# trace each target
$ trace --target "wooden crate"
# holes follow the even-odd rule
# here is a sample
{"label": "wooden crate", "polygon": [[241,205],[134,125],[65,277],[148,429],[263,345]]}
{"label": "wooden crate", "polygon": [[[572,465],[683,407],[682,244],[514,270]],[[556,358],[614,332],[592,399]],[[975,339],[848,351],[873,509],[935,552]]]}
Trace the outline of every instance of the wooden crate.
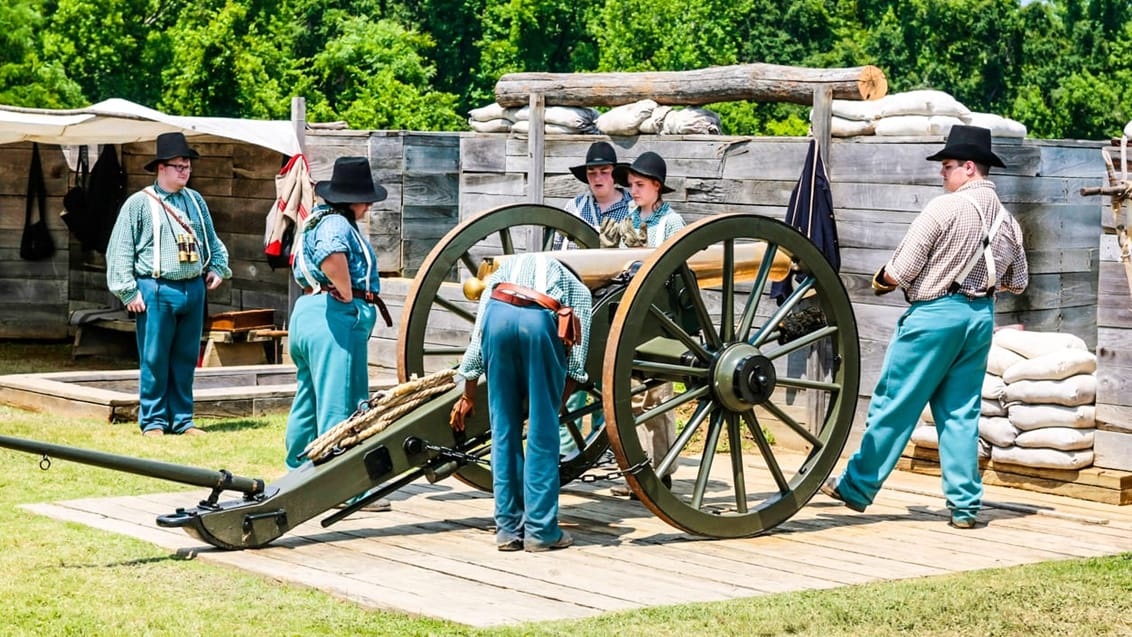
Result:
{"label": "wooden crate", "polygon": [[[1028,467],[1020,465],[996,463],[988,459],[980,459],[980,468],[984,484],[1011,487],[1037,492],[1064,496],[1110,504],[1123,505],[1132,504],[1132,472],[1128,472],[1092,467],[1088,467],[1078,470],[1060,470]],[[940,466],[937,450],[909,444],[897,465],[898,469],[930,475],[940,475]]]}
{"label": "wooden crate", "polygon": [[274,309],[255,309],[250,310],[225,312],[211,315],[206,319],[204,332],[217,331],[241,331],[270,328],[274,327]]}

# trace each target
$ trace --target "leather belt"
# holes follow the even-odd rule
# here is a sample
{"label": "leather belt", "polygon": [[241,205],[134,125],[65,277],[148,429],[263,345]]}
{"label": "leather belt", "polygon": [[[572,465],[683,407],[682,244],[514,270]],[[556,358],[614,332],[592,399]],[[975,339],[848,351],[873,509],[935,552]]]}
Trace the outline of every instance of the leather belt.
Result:
{"label": "leather belt", "polygon": [[[384,302],[378,294],[371,291],[357,288],[351,288],[352,294],[354,298],[376,306],[387,326],[391,328],[393,324],[390,313]],[[303,294],[318,294],[331,291],[335,289],[333,286],[323,286],[316,293],[312,287],[303,287]]]}
{"label": "leather belt", "polygon": [[556,313],[563,306],[558,301],[547,295],[524,287],[508,283],[501,283],[492,290],[491,298],[521,307],[537,305]]}

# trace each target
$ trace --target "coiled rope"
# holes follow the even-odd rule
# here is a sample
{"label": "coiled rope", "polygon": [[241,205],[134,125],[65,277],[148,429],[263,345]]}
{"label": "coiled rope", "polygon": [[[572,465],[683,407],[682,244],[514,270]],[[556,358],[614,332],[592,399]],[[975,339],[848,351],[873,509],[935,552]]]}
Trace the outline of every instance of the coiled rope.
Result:
{"label": "coiled rope", "polygon": [[378,392],[361,404],[356,412],[309,444],[303,452],[304,456],[316,463],[337,455],[384,430],[394,421],[432,397],[450,390],[455,386],[455,369],[446,369]]}

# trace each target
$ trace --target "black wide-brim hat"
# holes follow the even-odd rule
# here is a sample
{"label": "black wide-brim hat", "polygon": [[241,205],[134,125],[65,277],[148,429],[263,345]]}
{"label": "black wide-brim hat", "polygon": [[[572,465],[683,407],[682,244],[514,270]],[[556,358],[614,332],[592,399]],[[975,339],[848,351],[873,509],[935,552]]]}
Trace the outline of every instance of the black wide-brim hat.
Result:
{"label": "black wide-brim hat", "polygon": [[144,165],[144,169],[148,172],[155,172],[157,164],[180,157],[186,157],[190,159],[197,159],[201,155],[195,150],[190,148],[183,133],[179,132],[171,132],[159,135],[156,140],[156,147],[155,158]]}
{"label": "black wide-brim hat", "polygon": [[628,173],[633,173],[659,181],[661,185],[660,194],[673,193],[674,189],[665,185],[667,172],[666,163],[661,156],[654,152],[648,151],[639,156],[628,166],[621,165],[615,169],[614,174],[615,181],[624,187],[628,187]]}
{"label": "black wide-brim hat", "polygon": [[368,159],[364,157],[341,157],[335,160],[331,180],[317,182],[315,186],[316,194],[330,204],[373,203],[383,201],[387,196],[387,191],[381,186],[374,184]]}
{"label": "black wide-brim hat", "polygon": [[585,163],[581,165],[571,167],[570,170],[577,179],[588,184],[586,173],[587,167],[608,165],[616,167],[623,167],[626,165],[617,161],[616,152],[612,145],[607,142],[600,141],[592,144],[589,148],[586,155]]}
{"label": "black wide-brim hat", "polygon": [[991,133],[989,129],[965,125],[955,125],[951,129],[943,149],[925,159],[932,161],[938,161],[946,159],[969,161],[990,166],[1005,167],[1003,162],[992,150]]}

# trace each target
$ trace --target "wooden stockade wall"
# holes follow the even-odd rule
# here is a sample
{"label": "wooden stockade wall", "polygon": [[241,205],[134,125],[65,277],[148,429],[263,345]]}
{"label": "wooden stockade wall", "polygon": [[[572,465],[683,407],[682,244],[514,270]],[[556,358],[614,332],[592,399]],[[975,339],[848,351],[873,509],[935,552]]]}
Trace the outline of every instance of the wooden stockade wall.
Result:
{"label": "wooden stockade wall", "polygon": [[[1102,211],[1102,223],[1107,232],[1101,237],[1098,294],[1097,331],[1097,431],[1094,439],[1095,465],[1132,472],[1132,295],[1130,282],[1124,266],[1120,260],[1120,250],[1114,230],[1114,221],[1108,196],[1091,198]],[[1110,148],[1114,164],[1120,172],[1118,149]],[[1103,166],[1101,155],[1097,152],[1093,157],[1099,166]],[[1103,176],[1103,167],[1098,172]]]}
{"label": "wooden stockade wall", "polygon": [[[1023,226],[1033,275],[1030,290],[1020,298],[1005,296],[998,306],[999,324],[1022,323],[1030,329],[1072,332],[1097,349],[1101,360],[1098,416],[1115,428],[1132,421],[1132,392],[1123,391],[1132,363],[1132,323],[1127,286],[1108,236],[1102,241],[1100,201],[1078,195],[1081,187],[1098,185],[1104,173],[1096,142],[996,140],[996,149],[1010,167],[993,175],[1001,197]],[[375,179],[389,191],[388,199],[374,207],[366,224],[383,272],[411,276],[437,240],[460,220],[497,205],[527,201],[528,144],[523,136],[495,134],[335,131],[313,130],[307,134],[307,152],[315,179],[327,179],[336,156],[369,155]],[[871,393],[893,327],[906,306],[898,293],[876,298],[868,287],[870,274],[885,261],[923,205],[941,192],[938,164],[924,160],[943,143],[939,138],[859,138],[835,141],[828,161],[842,250],[842,274],[855,305],[862,346],[862,394]],[[90,269],[57,214],[70,177],[58,147],[41,145],[49,194],[49,220],[59,251],[52,260],[30,264],[17,257],[31,144],[11,144],[0,152],[0,290],[0,338],[66,338],[69,310],[108,303],[103,271]],[[690,221],[706,215],[742,211],[782,218],[809,144],[806,139],[709,136],[642,136],[611,139],[625,162],[650,149],[668,160],[672,206]],[[200,150],[191,185],[204,193],[230,254],[235,279],[209,295],[210,312],[271,307],[281,323],[288,301],[288,272],[271,270],[262,255],[263,221],[275,195],[273,179],[282,158],[271,150],[215,138],[193,138],[191,144]],[[581,161],[590,143],[605,137],[548,135],[545,139],[545,203],[560,206],[585,188],[567,170]],[[141,167],[152,155],[152,143],[137,143],[121,147],[131,191],[151,180]],[[371,365],[394,368],[396,330],[378,326],[371,342]],[[389,275],[381,285],[396,321],[411,281]]]}
{"label": "wooden stockade wall", "polygon": [[[1025,234],[1032,273],[1030,289],[1022,297],[1004,296],[998,305],[998,324],[1023,323],[1028,329],[1076,333],[1093,347],[1097,344],[1097,288],[1100,211],[1096,200],[1080,196],[1077,191],[1083,185],[1095,185],[1103,170],[1096,156],[1098,144],[1060,141],[997,141],[996,149],[1010,167],[992,174],[1002,199],[1017,217]],[[862,394],[871,395],[895,323],[907,305],[898,293],[877,298],[868,284],[872,273],[888,259],[910,223],[929,200],[942,193],[937,163],[924,160],[941,146],[942,138],[860,138],[834,141],[829,170],[841,244],[842,275],[855,306],[862,346]],[[782,220],[809,145],[807,139],[706,136],[668,137],[643,136],[611,139],[625,162],[650,149],[667,159],[669,183],[677,191],[665,197],[688,221],[724,212],[753,212]],[[490,207],[527,201],[526,173],[528,166],[526,139],[518,135],[462,134],[460,152],[460,219],[466,218]],[[545,146],[545,204],[561,206],[585,188],[567,169],[581,162],[590,143],[605,137],[547,135]],[[376,334],[372,360],[393,360],[395,332]],[[401,307],[408,280],[382,283],[392,304]]]}

